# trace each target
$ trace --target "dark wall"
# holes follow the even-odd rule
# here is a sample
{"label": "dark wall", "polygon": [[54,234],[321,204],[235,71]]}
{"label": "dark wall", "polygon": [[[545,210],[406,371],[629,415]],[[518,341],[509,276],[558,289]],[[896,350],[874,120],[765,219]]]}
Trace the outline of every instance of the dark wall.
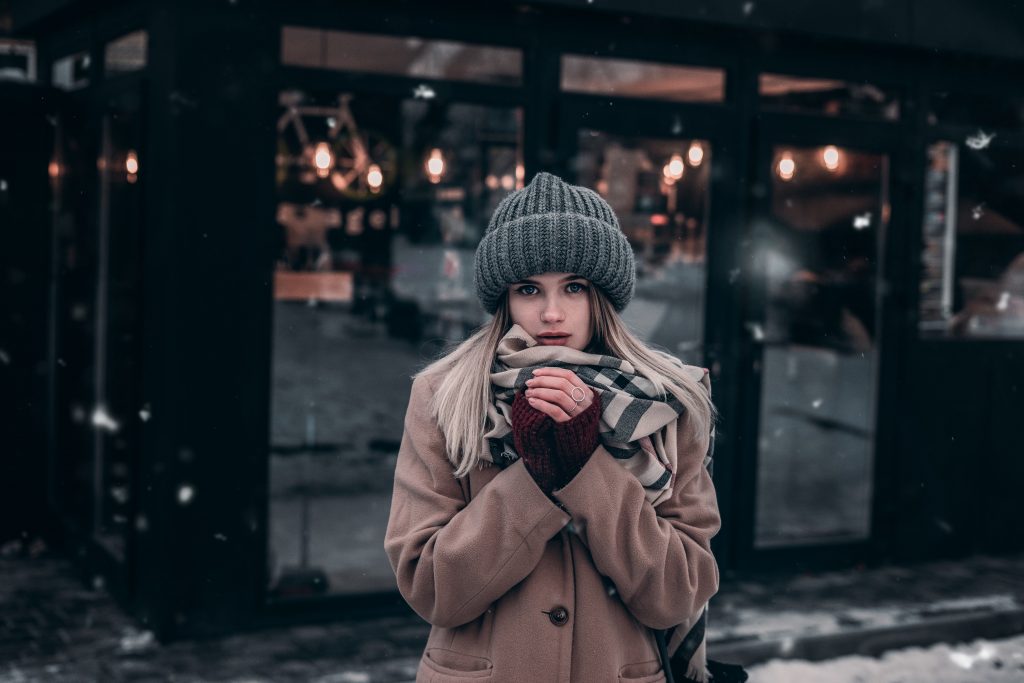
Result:
{"label": "dark wall", "polygon": [[592,3],[587,0],[534,0],[535,4],[555,5],[587,9],[594,12],[661,16],[766,31],[780,31],[942,51],[953,51],[1012,59],[1024,58],[1024,5],[997,0],[756,0],[723,3],[710,0],[683,3],[676,0],[600,0]]}
{"label": "dark wall", "polygon": [[904,375],[906,383],[904,419],[899,436],[901,454],[893,476],[899,481],[891,501],[882,501],[894,533],[890,555],[898,560],[986,552],[1019,551],[1024,545],[1019,523],[1024,516],[1024,403],[1024,344],[1010,341],[939,341],[914,343]]}
{"label": "dark wall", "polygon": [[15,537],[30,537],[47,532],[45,460],[47,373],[47,328],[50,243],[48,161],[52,156],[53,130],[46,116],[52,113],[47,90],[35,86],[0,83],[0,157],[0,543]]}

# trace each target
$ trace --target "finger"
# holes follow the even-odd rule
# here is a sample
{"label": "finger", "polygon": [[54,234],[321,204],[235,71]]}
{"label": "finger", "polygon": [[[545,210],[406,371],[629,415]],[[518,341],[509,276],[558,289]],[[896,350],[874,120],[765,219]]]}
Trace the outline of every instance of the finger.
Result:
{"label": "finger", "polygon": [[531,397],[527,399],[532,407],[544,413],[553,419],[558,422],[567,422],[571,417],[559,406],[538,398]]}
{"label": "finger", "polygon": [[537,384],[554,388],[562,388],[570,395],[574,386],[579,388],[589,395],[589,389],[585,383],[573,372],[562,368],[549,368],[545,367],[534,370],[534,378],[526,382],[528,386],[533,386]]}
{"label": "finger", "polygon": [[574,409],[576,404],[574,400],[563,391],[561,389],[539,388],[534,387],[527,390],[527,396],[541,399],[554,404],[560,407],[567,412]]}
{"label": "finger", "polygon": [[575,385],[568,380],[560,377],[548,376],[542,376],[530,379],[526,381],[527,388],[547,388],[561,390],[568,394],[570,393]]}

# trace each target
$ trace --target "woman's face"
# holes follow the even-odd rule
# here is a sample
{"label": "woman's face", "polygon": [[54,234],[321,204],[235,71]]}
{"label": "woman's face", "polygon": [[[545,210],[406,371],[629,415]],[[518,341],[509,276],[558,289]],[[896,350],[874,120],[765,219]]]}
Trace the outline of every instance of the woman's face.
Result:
{"label": "woman's face", "polygon": [[592,333],[592,325],[588,290],[593,285],[585,278],[568,273],[545,273],[531,276],[509,286],[509,311],[513,322],[519,325],[541,344],[565,346],[582,351],[589,345]]}

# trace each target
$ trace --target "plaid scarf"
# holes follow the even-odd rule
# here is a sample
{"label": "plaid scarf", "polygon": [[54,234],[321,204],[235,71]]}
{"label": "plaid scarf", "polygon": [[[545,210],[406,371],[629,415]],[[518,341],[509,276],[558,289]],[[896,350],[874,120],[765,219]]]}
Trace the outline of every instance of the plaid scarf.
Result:
{"label": "plaid scarf", "polygon": [[494,399],[488,407],[488,417],[492,426],[484,435],[487,447],[484,452],[494,462],[503,467],[518,459],[511,432],[511,405],[516,391],[525,389],[534,369],[542,367],[558,367],[570,370],[595,391],[597,400],[601,400],[600,441],[618,463],[639,480],[649,501],[656,506],[670,497],[676,468],[676,439],[678,418],[686,408],[671,392],[667,397],[659,396],[650,380],[638,374],[630,363],[611,356],[589,353],[562,346],[541,345],[518,325],[513,325],[499,342],[491,376]]}
{"label": "plaid scarf", "polygon": [[[631,364],[612,356],[588,353],[565,347],[541,345],[515,323],[499,342],[491,374],[494,399],[488,407],[488,418],[492,426],[485,434],[484,458],[504,468],[518,459],[511,431],[511,406],[516,391],[524,390],[533,370],[540,367],[559,367],[569,369],[594,390],[602,405],[599,427],[601,443],[617,461],[643,484],[647,499],[655,506],[671,497],[677,454],[677,421],[686,408],[670,391],[667,397],[659,396],[650,381],[637,373]],[[667,650],[676,662],[684,663],[686,679],[703,683],[709,680],[706,649],[706,628],[708,608],[706,604],[694,618],[666,632]],[[686,365],[666,354],[669,359],[710,390],[710,383],[705,369]],[[710,472],[714,445],[713,429],[703,464]]]}

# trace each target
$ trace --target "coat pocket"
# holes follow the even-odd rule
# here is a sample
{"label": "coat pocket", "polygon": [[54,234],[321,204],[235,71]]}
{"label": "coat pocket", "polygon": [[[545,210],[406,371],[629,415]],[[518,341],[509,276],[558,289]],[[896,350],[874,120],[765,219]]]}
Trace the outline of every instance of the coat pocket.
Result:
{"label": "coat pocket", "polygon": [[417,681],[425,681],[431,683],[456,683],[463,681],[471,680],[477,683],[485,683],[491,679],[493,666],[490,660],[465,654],[442,648],[431,648],[426,650],[421,660]]}
{"label": "coat pocket", "polygon": [[667,680],[662,669],[660,660],[649,661],[625,665],[620,669],[617,680],[621,683],[663,683]]}

